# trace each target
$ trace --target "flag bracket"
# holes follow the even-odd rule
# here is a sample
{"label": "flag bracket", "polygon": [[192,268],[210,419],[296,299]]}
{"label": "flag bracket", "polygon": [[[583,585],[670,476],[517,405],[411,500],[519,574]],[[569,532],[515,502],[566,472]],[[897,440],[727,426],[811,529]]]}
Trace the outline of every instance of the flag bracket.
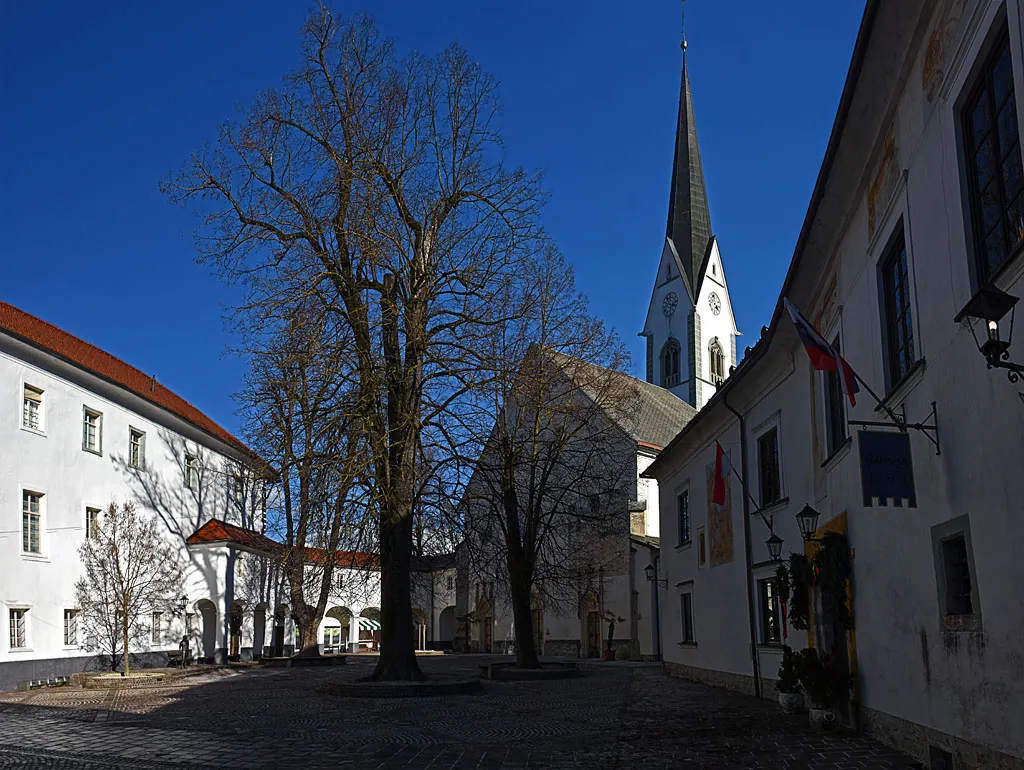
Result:
{"label": "flag bracket", "polygon": [[904,433],[908,430],[917,430],[934,445],[936,449],[935,455],[941,455],[941,447],[939,437],[936,401],[932,401],[930,413],[923,422],[911,423],[907,421],[905,405],[901,405],[898,413],[887,407],[886,411],[891,419],[886,421],[848,420],[848,425],[866,427],[884,427],[895,428]]}

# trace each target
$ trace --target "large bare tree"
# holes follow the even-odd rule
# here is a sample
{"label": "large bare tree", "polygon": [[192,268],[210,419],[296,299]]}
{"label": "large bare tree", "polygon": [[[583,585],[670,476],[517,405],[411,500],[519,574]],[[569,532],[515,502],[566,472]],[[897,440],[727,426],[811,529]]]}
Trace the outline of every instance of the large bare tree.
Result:
{"label": "large bare tree", "polygon": [[634,380],[624,373],[629,359],[621,340],[590,312],[586,298],[577,290],[572,269],[553,248],[533,259],[528,273],[530,290],[514,298],[524,306],[515,321],[504,324],[480,352],[480,366],[491,374],[475,428],[483,444],[463,499],[466,537],[473,572],[495,577],[495,564],[512,605],[518,666],[539,666],[531,608],[537,600],[563,610],[576,610],[581,592],[617,553],[628,534],[629,483],[635,482],[635,446],[626,429],[636,417],[640,396]]}
{"label": "large bare tree", "polygon": [[98,522],[93,523],[78,553],[86,573],[76,582],[76,599],[86,648],[109,655],[112,669],[116,669],[118,659],[122,659],[122,672],[126,677],[130,672],[130,653],[134,642],[137,648],[146,631],[152,634],[161,632],[145,622],[145,614],[162,613],[165,618],[174,610],[182,594],[183,568],[176,548],[160,533],[155,519],[140,515],[132,502],[120,505],[112,501]]}
{"label": "large bare tree", "polygon": [[197,240],[201,259],[217,265],[229,281],[245,285],[249,291],[242,310],[260,305],[281,308],[314,299],[346,327],[351,344],[350,375],[356,386],[354,405],[370,462],[372,505],[376,508],[381,568],[383,650],[372,679],[422,679],[416,659],[410,593],[413,513],[423,485],[418,457],[423,433],[444,422],[481,378],[470,353],[498,322],[506,305],[493,300],[520,277],[520,265],[538,235],[537,215],[542,196],[535,176],[503,163],[496,84],[463,49],[453,45],[433,57],[414,52],[400,57],[393,42],[382,38],[371,18],[340,19],[321,6],[313,11],[303,30],[303,62],[276,88],[265,91],[220,130],[215,142],[197,152],[162,188],[172,200],[192,205],[202,217]]}

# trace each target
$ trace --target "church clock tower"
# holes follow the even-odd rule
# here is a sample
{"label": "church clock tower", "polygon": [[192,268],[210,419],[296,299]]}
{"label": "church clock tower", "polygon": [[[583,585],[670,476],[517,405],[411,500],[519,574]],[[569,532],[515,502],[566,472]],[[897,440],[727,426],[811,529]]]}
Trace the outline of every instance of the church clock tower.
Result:
{"label": "church clock tower", "polygon": [[712,233],[708,201],[694,117],[694,110],[684,42],[679,104],[670,189],[666,235],[642,336],[646,339],[646,380],[666,388],[698,409],[712,397],[737,362],[736,345],[737,330],[716,237]]}

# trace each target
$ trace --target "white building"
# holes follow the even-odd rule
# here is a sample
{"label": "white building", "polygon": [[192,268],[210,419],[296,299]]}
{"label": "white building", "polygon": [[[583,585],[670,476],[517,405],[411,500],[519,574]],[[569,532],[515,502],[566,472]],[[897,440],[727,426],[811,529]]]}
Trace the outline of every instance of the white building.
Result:
{"label": "white building", "polygon": [[[0,468],[0,564],[0,605],[4,630],[0,638],[0,690],[26,681],[65,675],[101,664],[78,631],[74,585],[82,572],[77,550],[87,534],[88,523],[113,501],[130,502],[156,519],[187,565],[178,612],[151,616],[146,643],[134,652],[143,664],[161,664],[186,632],[192,636],[192,653],[213,661],[262,655],[266,646],[282,655],[292,651],[295,637],[285,590],[273,556],[280,545],[263,536],[265,485],[259,470],[264,464],[236,438],[151,377],[95,347],[10,305],[0,303],[0,405]],[[337,588],[323,626],[327,645],[355,649],[372,645],[380,602],[374,554],[338,554]],[[423,644],[441,644],[444,629],[453,634],[454,594],[451,566],[439,562],[416,576]],[[347,625],[347,639],[340,640],[341,623],[348,615],[364,619]]]}
{"label": "white building", "polygon": [[[1018,126],[1023,116],[1016,95],[1024,90],[1024,3],[1019,0],[869,0],[828,148],[783,289],[890,409],[916,423],[931,425],[934,402],[938,430],[908,430],[916,500],[905,489],[885,499],[862,488],[862,452],[873,431],[899,435],[899,430],[848,424],[848,420],[884,423],[886,416],[864,389],[853,408],[844,399],[837,377],[813,370],[780,300],[765,334],[728,381],[647,470],[661,489],[664,660],[679,675],[770,696],[781,656],[783,627],[774,564],[766,548],[770,521],[788,553],[814,554],[817,544],[803,544],[795,516],[807,505],[821,513],[816,534],[846,532],[852,556],[852,629],[830,640],[856,679],[847,714],[852,724],[940,768],[1024,767],[1024,605],[1017,587],[1024,579],[1018,545],[1024,536],[1020,499],[1024,499],[1024,410],[1016,388],[985,362],[960,311],[987,286],[1019,296],[1024,289],[1024,179]],[[731,476],[725,506],[710,501],[716,440],[729,452],[751,495]],[[815,600],[807,633],[789,628],[789,646],[820,646],[829,633]],[[1024,360],[1024,345],[1010,351]]]}

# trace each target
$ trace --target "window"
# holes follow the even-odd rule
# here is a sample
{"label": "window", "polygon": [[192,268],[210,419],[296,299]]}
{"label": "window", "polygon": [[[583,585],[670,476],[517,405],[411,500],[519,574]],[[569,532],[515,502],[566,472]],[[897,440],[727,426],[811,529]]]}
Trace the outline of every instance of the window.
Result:
{"label": "window", "polygon": [[677,385],[680,381],[680,345],[675,339],[670,338],[663,347],[661,355],[662,373],[662,385],[665,387],[671,387]]}
{"label": "window", "polygon": [[782,638],[781,627],[782,616],[780,604],[777,579],[771,578],[758,581],[758,592],[760,609],[761,631],[761,642],[765,644],[780,643]]}
{"label": "window", "polygon": [[10,649],[23,649],[27,647],[26,623],[28,610],[23,609],[12,609],[9,611],[10,633]]}
{"label": "window", "polygon": [[446,584],[448,592],[454,590],[454,580],[453,576],[448,575],[446,579]]}
{"label": "window", "polygon": [[245,499],[245,484],[244,477],[240,475],[233,476],[233,496],[236,503],[240,505],[244,503]]}
{"label": "window", "polygon": [[965,515],[931,528],[938,593],[938,598],[942,627],[947,631],[981,631],[981,613],[971,541],[969,517]]}
{"label": "window", "polygon": [[907,257],[905,239],[901,230],[886,255],[881,266],[881,285],[883,294],[884,310],[883,324],[886,331],[886,355],[888,367],[888,382],[890,389],[900,383],[914,365],[915,357],[912,319],[910,307],[910,291],[907,268]]}
{"label": "window", "polygon": [[23,391],[23,404],[22,427],[36,431],[42,431],[42,400],[43,392],[42,390],[26,384]]}
{"label": "window", "polygon": [[706,564],[706,547],[705,530],[703,527],[698,529],[697,533],[698,547],[698,567],[704,567]]}
{"label": "window", "polygon": [[151,643],[157,644],[162,642],[162,612],[152,612],[151,617]]}
{"label": "window", "polygon": [[945,589],[945,614],[954,616],[973,615],[973,603],[971,595],[972,582],[968,560],[966,541],[962,533],[941,542]]}
{"label": "window", "polygon": [[693,625],[692,606],[692,593],[681,593],[681,613],[682,637],[681,641],[685,643],[692,643],[695,641]]}
{"label": "window", "polygon": [[95,453],[101,453],[102,449],[102,414],[84,407],[83,412],[84,416],[83,421],[83,449]]}
{"label": "window", "polygon": [[691,538],[690,523],[689,498],[689,491],[687,488],[677,495],[677,513],[678,535],[678,543],[680,545],[689,543]]}
{"label": "window", "polygon": [[187,455],[185,459],[184,472],[184,482],[186,487],[194,490],[198,488],[198,460],[195,456]]}
{"label": "window", "polygon": [[145,461],[145,433],[134,428],[129,428],[129,445],[128,460],[131,467],[138,469],[143,469]]}
{"label": "window", "polygon": [[1021,194],[1024,183],[1008,33],[1004,33],[983,67],[974,90],[965,104],[961,116],[963,131],[978,286],[986,283],[1014,252],[1024,236],[1023,202]]}
{"label": "window", "polygon": [[101,510],[97,508],[87,507],[85,523],[86,531],[86,537],[90,539],[95,539],[99,537],[100,531],[100,522]]}
{"label": "window", "polygon": [[714,385],[719,386],[724,382],[725,376],[725,358],[723,350],[717,337],[712,339],[709,347],[710,373],[710,380]]}
{"label": "window", "polygon": [[[824,373],[826,396],[825,402],[826,406],[827,447],[829,455],[835,452],[847,439],[846,404],[846,398],[843,392],[839,373],[835,371],[829,371]],[[831,344],[834,351],[838,354],[840,350],[840,340],[838,335]]]}
{"label": "window", "polygon": [[78,632],[77,623],[78,611],[73,609],[64,609],[64,646],[77,646],[78,642]]}
{"label": "window", "polygon": [[35,492],[23,491],[23,500],[22,543],[22,552],[37,554],[41,553],[41,543],[40,539],[41,525],[41,508],[43,495]]}
{"label": "window", "polygon": [[781,479],[778,446],[778,427],[773,427],[758,438],[758,454],[759,462],[761,505],[765,507],[781,499]]}

